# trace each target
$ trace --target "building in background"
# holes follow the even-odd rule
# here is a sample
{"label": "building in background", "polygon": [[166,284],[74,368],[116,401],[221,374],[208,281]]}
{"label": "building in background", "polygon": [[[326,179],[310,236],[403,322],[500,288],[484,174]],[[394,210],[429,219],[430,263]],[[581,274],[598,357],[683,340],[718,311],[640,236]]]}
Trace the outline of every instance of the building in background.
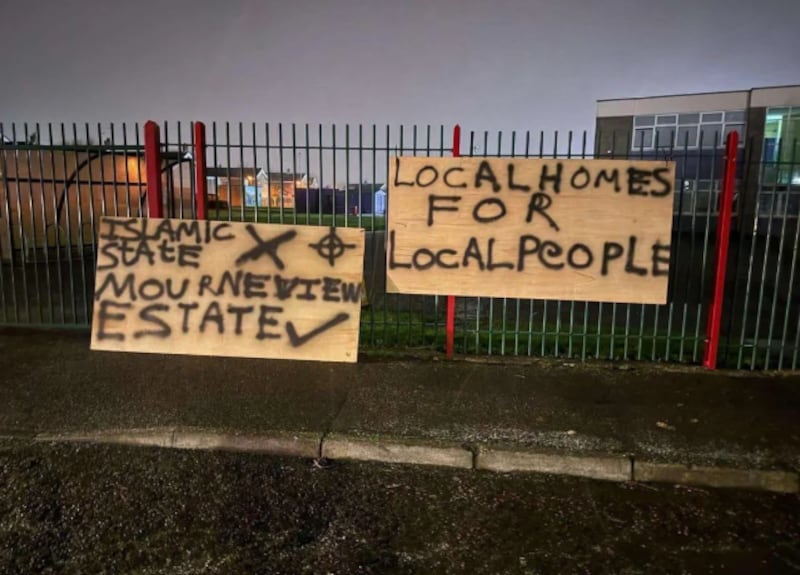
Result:
{"label": "building in background", "polygon": [[298,187],[296,191],[296,201],[295,208],[298,213],[329,214],[348,214],[354,216],[385,216],[386,198],[385,184],[363,182],[359,184],[342,185],[338,187],[314,187],[308,188]]}
{"label": "building in background", "polygon": [[[294,209],[296,189],[309,187],[309,179],[308,174],[298,174],[287,172],[266,172],[261,168],[223,167],[207,168],[206,174],[209,200],[219,205],[226,205],[230,207],[268,207]],[[316,186],[316,178],[311,178],[310,186]]]}
{"label": "building in background", "polygon": [[677,176],[684,193],[676,195],[676,212],[695,217],[716,211],[716,195],[721,177],[722,156],[727,135],[735,130],[740,136],[737,184],[738,199],[736,209],[741,206],[742,212],[737,214],[742,225],[774,216],[797,219],[800,208],[800,86],[779,86],[736,91],[604,100],[597,101],[595,149],[596,157],[640,157],[644,159],[671,159],[677,162]]}
{"label": "building in background", "polygon": [[[40,145],[31,141],[13,144],[3,141],[0,150],[0,261],[11,261],[13,251],[18,252],[22,261],[35,261],[47,257],[44,253],[60,248],[83,251],[95,246],[101,215],[111,210],[117,215],[125,217],[144,217],[147,213],[146,163],[143,149],[88,144],[84,146]],[[187,217],[193,210],[192,155],[184,152],[161,152],[161,182],[165,217]]]}

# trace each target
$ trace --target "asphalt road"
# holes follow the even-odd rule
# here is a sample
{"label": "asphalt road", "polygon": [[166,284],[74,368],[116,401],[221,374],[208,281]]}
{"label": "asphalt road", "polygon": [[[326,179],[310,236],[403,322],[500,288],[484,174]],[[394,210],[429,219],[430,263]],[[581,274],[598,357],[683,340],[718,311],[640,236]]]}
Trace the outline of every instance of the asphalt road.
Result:
{"label": "asphalt road", "polygon": [[6,440],[0,442],[0,573],[110,573],[149,574],[328,573],[533,573],[800,573],[800,500],[799,496],[679,487],[608,483],[568,478],[342,462],[321,468],[309,461],[233,453],[167,450],[116,446],[48,445]]}

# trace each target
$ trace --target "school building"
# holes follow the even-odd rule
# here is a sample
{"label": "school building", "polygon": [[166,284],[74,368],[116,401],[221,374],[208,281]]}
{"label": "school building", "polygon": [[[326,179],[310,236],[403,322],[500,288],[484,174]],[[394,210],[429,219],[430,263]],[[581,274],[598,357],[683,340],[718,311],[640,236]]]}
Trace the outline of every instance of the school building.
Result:
{"label": "school building", "polygon": [[676,195],[676,213],[694,218],[715,212],[717,194],[722,173],[721,162],[727,135],[737,131],[740,137],[737,172],[737,195],[735,213],[741,225],[748,226],[756,216],[761,229],[770,218],[797,219],[800,208],[800,85],[752,88],[748,90],[597,100],[595,151],[598,157],[640,157],[644,159],[671,159],[677,163],[677,178],[685,193]]}

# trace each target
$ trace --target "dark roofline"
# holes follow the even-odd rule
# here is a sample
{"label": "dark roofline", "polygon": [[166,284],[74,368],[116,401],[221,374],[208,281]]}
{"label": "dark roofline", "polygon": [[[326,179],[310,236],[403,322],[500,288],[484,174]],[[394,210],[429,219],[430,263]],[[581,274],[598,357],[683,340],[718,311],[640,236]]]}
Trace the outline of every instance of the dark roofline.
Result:
{"label": "dark roofline", "polygon": [[262,170],[261,168],[235,167],[206,167],[206,175],[209,176],[217,175],[219,177],[226,177],[229,175],[232,177],[237,177],[243,174],[248,175],[256,175]]}
{"label": "dark roofline", "polygon": [[262,173],[271,181],[292,181],[299,178],[308,177],[308,175],[304,173],[280,172],[265,172],[263,168],[217,167],[208,167],[206,170],[207,177],[226,177],[239,178],[242,174],[255,177]]}
{"label": "dark roofline", "polygon": [[789,88],[800,88],[800,84],[787,84],[785,85],[763,86],[746,89],[716,91],[700,92],[680,93],[666,94],[650,96],[625,97],[600,99],[596,100],[597,103],[604,102],[624,101],[633,100],[648,100],[662,98],[709,95],[720,94],[743,93],[748,93],[759,90]]}

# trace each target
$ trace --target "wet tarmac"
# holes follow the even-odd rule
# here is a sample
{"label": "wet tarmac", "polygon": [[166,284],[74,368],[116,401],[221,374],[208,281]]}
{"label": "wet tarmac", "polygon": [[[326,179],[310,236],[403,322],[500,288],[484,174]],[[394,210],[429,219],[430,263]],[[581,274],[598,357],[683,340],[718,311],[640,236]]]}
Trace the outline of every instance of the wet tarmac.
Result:
{"label": "wet tarmac", "polygon": [[0,573],[48,573],[225,574],[252,573],[493,573],[539,574],[544,573],[790,573],[800,571],[800,497],[793,495],[603,482],[550,476],[499,474],[475,471],[354,463],[327,463],[232,453],[127,447],[40,444],[3,440],[0,447]]}

